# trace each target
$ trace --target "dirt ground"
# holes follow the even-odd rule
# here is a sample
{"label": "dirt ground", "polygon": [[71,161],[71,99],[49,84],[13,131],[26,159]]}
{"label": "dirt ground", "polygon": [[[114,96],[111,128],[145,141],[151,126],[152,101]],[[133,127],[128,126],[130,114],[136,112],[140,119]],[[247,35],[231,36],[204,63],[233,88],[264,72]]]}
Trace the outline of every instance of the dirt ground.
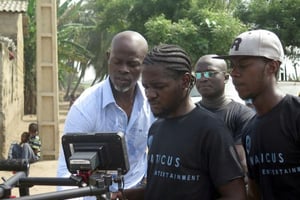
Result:
{"label": "dirt ground", "polygon": [[[57,160],[49,160],[45,161],[40,161],[30,165],[29,173],[29,177],[56,177],[57,164]],[[56,190],[56,186],[34,186],[30,188],[30,194],[37,194],[55,191]],[[0,171],[0,174],[1,178],[8,179],[12,176],[13,176],[13,173],[11,172],[6,172]],[[19,192],[18,188],[16,188],[12,190],[12,195],[19,197]]]}

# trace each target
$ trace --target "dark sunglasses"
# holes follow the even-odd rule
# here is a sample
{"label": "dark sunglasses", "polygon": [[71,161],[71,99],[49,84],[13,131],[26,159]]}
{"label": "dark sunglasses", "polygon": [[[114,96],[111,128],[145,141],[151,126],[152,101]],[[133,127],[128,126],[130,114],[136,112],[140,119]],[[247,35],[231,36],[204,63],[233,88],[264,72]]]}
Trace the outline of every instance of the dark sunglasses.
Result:
{"label": "dark sunglasses", "polygon": [[203,78],[201,77],[209,78],[213,77],[218,73],[226,73],[223,71],[205,71],[203,72],[195,72],[195,76],[197,80]]}

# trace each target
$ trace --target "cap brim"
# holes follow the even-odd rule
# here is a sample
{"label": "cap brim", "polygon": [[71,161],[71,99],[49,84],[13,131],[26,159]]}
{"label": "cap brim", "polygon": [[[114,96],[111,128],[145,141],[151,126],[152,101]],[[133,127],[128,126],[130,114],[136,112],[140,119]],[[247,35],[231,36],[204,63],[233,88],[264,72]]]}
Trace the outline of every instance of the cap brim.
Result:
{"label": "cap brim", "polygon": [[229,59],[235,56],[229,55],[218,55],[220,56],[215,56],[211,58],[222,59]]}

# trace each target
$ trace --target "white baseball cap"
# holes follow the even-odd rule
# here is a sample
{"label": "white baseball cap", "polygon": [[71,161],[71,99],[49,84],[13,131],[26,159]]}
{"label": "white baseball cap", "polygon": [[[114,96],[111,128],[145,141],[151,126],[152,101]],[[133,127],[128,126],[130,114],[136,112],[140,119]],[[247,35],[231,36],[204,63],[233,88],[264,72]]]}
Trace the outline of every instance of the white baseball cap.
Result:
{"label": "white baseball cap", "polygon": [[264,57],[269,59],[278,61],[282,62],[284,57],[284,53],[283,48],[281,42],[277,36],[277,35],[272,32],[265,30],[259,29],[261,30],[253,30],[244,32],[237,36],[233,42],[229,51],[229,55],[222,56],[218,56],[215,58],[222,58],[227,59],[231,57],[238,56],[253,56]]}

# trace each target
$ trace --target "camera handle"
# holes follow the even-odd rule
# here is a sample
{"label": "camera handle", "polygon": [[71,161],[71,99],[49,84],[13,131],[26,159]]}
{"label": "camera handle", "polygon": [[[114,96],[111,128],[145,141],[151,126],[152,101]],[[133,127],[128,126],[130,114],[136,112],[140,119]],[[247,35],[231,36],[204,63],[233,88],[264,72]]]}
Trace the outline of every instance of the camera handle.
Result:
{"label": "camera handle", "polygon": [[[110,174],[106,171],[80,172],[76,175],[72,175],[68,178],[58,178],[36,177],[27,177],[28,173],[29,165],[26,161],[9,161],[11,160],[1,161],[0,159],[0,172],[1,170],[5,171],[16,170],[16,174],[7,180],[4,180],[4,184],[0,184],[0,199],[4,199],[9,198],[12,187],[19,187],[21,197],[14,199],[19,200],[48,200],[55,199],[60,200],[78,197],[89,196],[95,196],[99,200],[106,200],[110,199],[110,193],[109,188],[112,184],[113,181],[118,184],[118,188],[121,193],[123,197],[122,200],[126,200],[123,192],[124,186],[124,178],[122,174],[122,169],[118,170],[117,174],[113,175]],[[29,188],[35,185],[52,185],[79,186],[79,188],[65,190],[45,193],[42,194],[32,195],[29,196]],[[15,168],[17,163],[19,164],[18,168]]]}
{"label": "camera handle", "polygon": [[[61,200],[78,197],[89,196],[95,196],[99,200],[104,200],[109,199],[110,195],[109,194],[109,186],[111,178],[109,175],[101,174],[93,174],[90,178],[91,185],[77,188],[59,191],[45,193],[27,196],[23,196],[14,199],[19,200],[50,200],[52,199]],[[24,177],[21,172],[22,177],[19,183],[21,188],[24,184],[26,188],[28,186],[26,182],[29,180],[30,184],[28,185],[55,185],[53,184],[56,180],[60,180],[61,183],[65,181],[62,180],[65,179],[67,184],[71,180],[67,178],[49,178],[45,179],[43,178],[34,178]],[[19,178],[19,171],[13,178],[9,179],[8,182],[15,181]],[[41,184],[46,182],[43,181],[46,180],[47,184]],[[34,184],[36,183],[42,183],[40,184]],[[7,198],[2,200],[8,200]],[[5,187],[2,191],[4,192]],[[7,196],[8,195],[2,195]]]}

